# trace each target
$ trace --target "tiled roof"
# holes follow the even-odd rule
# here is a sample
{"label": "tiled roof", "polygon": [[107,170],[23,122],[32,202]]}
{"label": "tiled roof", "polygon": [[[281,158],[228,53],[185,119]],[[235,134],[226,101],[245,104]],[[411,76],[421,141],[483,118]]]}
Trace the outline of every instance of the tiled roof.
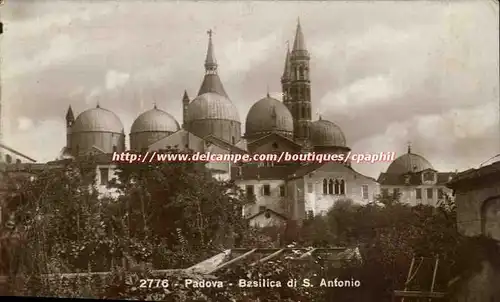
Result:
{"label": "tiled roof", "polygon": [[36,162],[36,160],[15,150],[1,143],[0,144],[0,148],[7,150],[32,162]]}
{"label": "tiled roof", "polygon": [[348,173],[353,173],[359,176],[364,177],[373,181],[377,181],[374,178],[364,175],[356,171],[350,166],[344,164],[342,163],[331,162],[327,163],[310,163],[301,167],[296,170],[291,172],[288,176],[288,179],[295,179],[303,177],[310,173],[319,169],[323,170],[326,172],[340,171]]}
{"label": "tiled roof", "polygon": [[448,182],[448,187],[454,189],[465,183],[471,183],[479,181],[481,182],[486,179],[490,178],[491,179],[500,179],[500,161],[486,166],[481,167],[476,169],[470,169],[462,172],[455,176],[452,181]]}
{"label": "tiled roof", "polygon": [[271,133],[267,135],[266,135],[254,140],[250,141],[247,142],[247,145],[254,145],[259,142],[269,138],[273,136],[277,136],[282,139],[290,143],[291,144],[296,146],[300,148],[301,146],[294,141],[278,133]]}
{"label": "tiled roof", "polygon": [[[422,171],[422,172],[402,174],[397,174],[381,173],[377,181],[382,185],[407,185],[414,186],[423,184],[422,181],[422,174],[426,171]],[[451,172],[436,172],[437,176],[437,180],[436,185],[444,185],[449,182],[455,173]],[[409,182],[406,181],[407,177],[409,177]]]}
{"label": "tiled roof", "polygon": [[290,179],[300,178],[318,169],[327,163],[311,163],[300,167],[294,171],[291,171],[287,178]]}
{"label": "tiled roof", "polygon": [[216,137],[212,135],[211,135],[204,137],[204,141],[205,140],[226,149],[227,150],[233,151],[241,153],[247,153],[247,151],[241,148],[226,141]]}
{"label": "tiled roof", "polygon": [[284,166],[264,167],[260,167],[256,164],[251,165],[246,165],[239,167],[231,167],[231,176],[233,180],[243,180],[266,179],[271,180],[284,179],[293,171],[298,168],[295,166]]}

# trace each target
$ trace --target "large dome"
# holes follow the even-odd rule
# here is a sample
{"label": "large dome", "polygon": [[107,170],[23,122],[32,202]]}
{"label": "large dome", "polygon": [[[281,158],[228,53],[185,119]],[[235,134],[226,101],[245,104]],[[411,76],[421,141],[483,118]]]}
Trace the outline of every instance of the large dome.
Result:
{"label": "large dome", "polygon": [[206,120],[210,119],[225,120],[240,122],[239,114],[236,108],[232,102],[226,97],[214,92],[208,92],[198,96],[189,104],[188,108],[187,117],[187,121],[190,122],[198,120]]}
{"label": "large dome", "polygon": [[403,174],[411,172],[419,172],[428,169],[434,169],[430,162],[420,155],[409,152],[400,156],[393,161],[389,166],[386,173],[391,174]]}
{"label": "large dome", "polygon": [[131,133],[150,132],[177,132],[180,128],[179,124],[172,115],[162,110],[156,108],[156,105],[154,108],[143,113],[136,118],[131,127]]}
{"label": "large dome", "polygon": [[346,147],[346,140],[341,128],[332,122],[320,118],[320,119],[312,123],[311,122],[310,131],[311,144],[314,146],[324,146],[333,147],[331,146],[340,147]]}
{"label": "large dome", "polygon": [[101,108],[98,106],[95,108],[89,109],[81,113],[76,119],[72,126],[72,133],[87,132],[102,132],[119,133],[123,133],[124,129],[123,125],[121,121],[117,115],[111,111]]}
{"label": "large dome", "polygon": [[286,106],[278,100],[268,96],[258,101],[251,107],[247,116],[245,125],[246,129],[245,135],[250,135],[274,131],[293,134],[293,119],[292,115]]}

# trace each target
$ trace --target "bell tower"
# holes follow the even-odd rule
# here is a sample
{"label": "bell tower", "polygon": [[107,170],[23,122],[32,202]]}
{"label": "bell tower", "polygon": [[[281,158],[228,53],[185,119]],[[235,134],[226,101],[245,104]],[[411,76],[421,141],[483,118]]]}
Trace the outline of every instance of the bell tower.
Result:
{"label": "bell tower", "polygon": [[[284,95],[284,102],[292,114],[294,121],[294,138],[297,143],[304,144],[309,140],[309,130],[312,114],[310,80],[310,56],[305,44],[305,41],[300,22],[298,19],[295,37],[291,53],[287,54],[287,60],[285,68],[288,72],[285,83],[282,88],[288,88],[288,91],[283,91]],[[284,82],[282,77],[282,83]]]}

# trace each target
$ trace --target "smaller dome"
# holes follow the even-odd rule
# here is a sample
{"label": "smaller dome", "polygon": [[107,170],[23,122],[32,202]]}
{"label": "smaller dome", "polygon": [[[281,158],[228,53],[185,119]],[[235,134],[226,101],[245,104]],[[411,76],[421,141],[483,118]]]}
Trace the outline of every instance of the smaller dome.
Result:
{"label": "smaller dome", "polygon": [[136,118],[131,127],[131,133],[148,132],[177,132],[180,128],[179,124],[172,115],[164,111],[159,109],[155,106],[154,108],[143,113]]}
{"label": "smaller dome", "polygon": [[429,161],[420,155],[409,152],[402,155],[395,159],[389,166],[386,173],[391,174],[404,174],[412,172],[416,173],[428,169],[433,169],[433,167]]}
{"label": "smaller dome", "polygon": [[246,128],[246,135],[273,131],[293,133],[293,119],[292,115],[286,106],[278,100],[268,96],[256,102],[250,109],[247,115],[245,126]]}
{"label": "smaller dome", "polygon": [[124,129],[122,122],[116,114],[109,110],[97,106],[96,108],[92,108],[85,111],[80,114],[76,119],[71,128],[73,133],[84,132],[100,132],[123,133]]}
{"label": "smaller dome", "polygon": [[232,102],[226,97],[214,92],[208,92],[203,94],[196,97],[188,106],[187,120],[188,122],[198,120],[216,119],[233,121],[240,122],[239,114],[236,108]]}
{"label": "smaller dome", "polygon": [[315,146],[342,147],[346,147],[346,139],[340,127],[328,120],[321,119],[311,123],[310,130],[311,145]]}

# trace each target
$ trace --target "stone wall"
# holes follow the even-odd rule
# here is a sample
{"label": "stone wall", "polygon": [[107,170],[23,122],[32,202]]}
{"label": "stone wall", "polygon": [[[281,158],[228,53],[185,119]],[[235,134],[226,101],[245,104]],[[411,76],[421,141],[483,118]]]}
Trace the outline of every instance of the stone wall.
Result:
{"label": "stone wall", "polygon": [[482,234],[486,235],[490,234],[495,240],[500,240],[500,224],[490,221],[494,219],[500,220],[499,207],[495,204],[500,202],[500,177],[494,182],[490,182],[483,185],[460,189],[456,189],[455,201],[457,208],[457,223],[459,231],[466,236],[477,236]]}

